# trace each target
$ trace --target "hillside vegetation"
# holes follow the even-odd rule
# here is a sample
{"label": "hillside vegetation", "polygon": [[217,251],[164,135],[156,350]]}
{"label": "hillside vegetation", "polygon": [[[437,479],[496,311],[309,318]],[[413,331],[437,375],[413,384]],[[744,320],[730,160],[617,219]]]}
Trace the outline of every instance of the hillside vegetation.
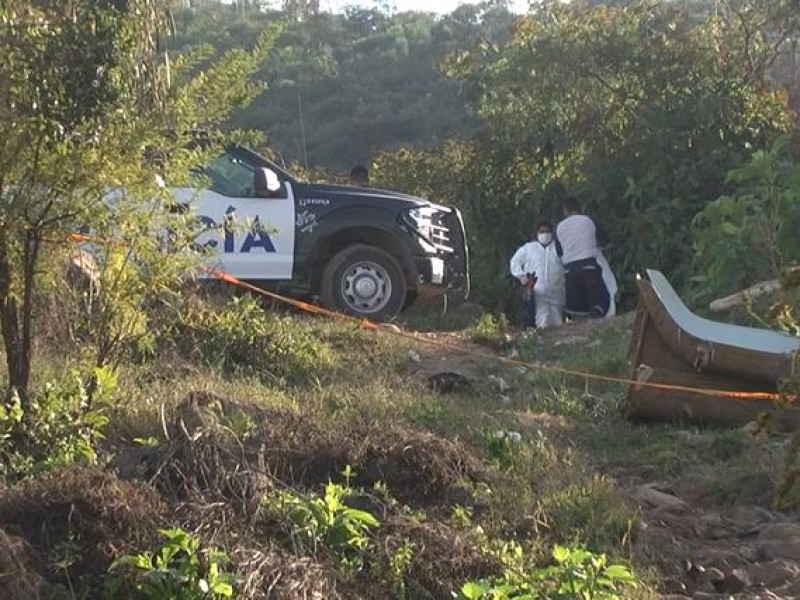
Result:
{"label": "hillside vegetation", "polygon": [[[459,333],[424,337],[447,348],[298,315],[264,311],[247,297],[226,301],[193,300],[189,318],[170,335],[158,339],[158,353],[123,366],[81,422],[73,419],[83,399],[68,341],[48,339],[37,355],[36,407],[26,416],[37,434],[24,455],[3,442],[6,485],[0,493],[4,554],[3,598],[30,598],[34,591],[97,598],[117,587],[135,598],[204,597],[450,598],[453,591],[467,598],[489,598],[506,584],[509,598],[522,597],[525,589],[535,598],[652,598],[657,590],[715,591],[711,579],[693,579],[684,561],[728,574],[739,568],[760,572],[723,540],[752,528],[763,533],[746,544],[754,553],[769,547],[768,507],[782,470],[782,438],[740,432],[634,426],[621,416],[619,387],[598,386],[475,356],[492,350],[469,340],[505,335],[483,321]],[[560,361],[570,367],[623,376],[630,318],[588,330],[573,327],[514,342],[526,360]],[[557,592],[558,586],[585,585],[589,580],[600,586],[585,594]],[[166,547],[174,560],[126,559]],[[200,580],[221,584],[216,595],[202,595]],[[771,589],[791,597],[789,576]],[[198,544],[199,564],[185,545]],[[4,428],[16,417],[10,412],[3,417]],[[604,348],[602,360],[591,349]]]}
{"label": "hillside vegetation", "polygon": [[216,54],[252,44],[266,24],[287,20],[287,25],[253,78],[268,87],[249,104],[233,111],[229,126],[246,127],[267,134],[260,146],[311,179],[342,181],[354,164],[372,164],[374,185],[421,195],[461,207],[470,231],[475,299],[494,308],[507,309],[514,289],[507,275],[507,261],[517,246],[528,239],[539,218],[559,219],[558,207],[565,193],[577,195],[591,216],[600,222],[609,238],[606,254],[620,281],[622,307],[633,308],[635,274],[649,267],[663,271],[692,301],[704,302],[775,275],[775,266],[729,261],[724,272],[711,266],[716,253],[707,251],[707,229],[719,229],[724,212],[699,216],[709,204],[736,191],[739,182],[726,176],[749,161],[755,151],[768,149],[780,135],[796,131],[798,103],[798,14],[791,2],[677,0],[661,2],[542,2],[530,15],[512,15],[501,1],[462,6],[450,14],[392,13],[376,8],[298,16],[290,6],[284,12],[259,10],[258,3],[222,4],[208,0],[175,14],[176,34],[170,45],[178,52],[208,44]]}
{"label": "hillside vegetation", "polygon": [[[441,18],[432,13],[401,13],[390,16],[377,8],[350,8],[343,14],[319,13],[305,21],[290,23],[277,41],[273,52],[256,76],[270,86],[265,93],[232,115],[231,125],[265,132],[269,147],[288,162],[346,172],[356,164],[369,164],[373,153],[407,144],[427,148],[451,137],[469,137],[478,129],[478,122],[459,93],[460,83],[446,77],[438,66],[450,52],[471,49],[479,39],[501,40],[512,17],[502,3],[489,2],[464,6]],[[196,8],[183,10],[175,14],[176,34],[170,45],[181,52],[208,43],[217,53],[252,44],[266,25],[287,19],[287,13],[259,11],[255,7],[245,10],[211,1]]]}
{"label": "hillside vegetation", "polygon": [[[625,378],[633,315],[521,334],[508,323],[515,288],[505,275],[509,254],[539,216],[552,216],[564,193],[576,193],[611,234],[609,254],[622,283],[621,308],[632,304],[634,274],[657,266],[694,302],[764,279],[780,279],[783,291],[764,307],[746,302],[740,318],[799,335],[800,185],[793,72],[800,20],[793,1],[541,3],[517,19],[493,1],[442,17],[353,9],[342,16],[318,15],[313,2],[287,2],[283,13],[263,11],[260,2],[193,2],[179,12],[166,0],[97,1],[8,0],[0,4],[0,323],[3,401],[0,405],[0,597],[157,599],[284,598],[618,600],[800,597],[800,433],[786,436],[757,421],[740,430],[633,424],[624,415],[624,389],[607,378]],[[197,168],[222,144],[241,141],[301,161],[296,166],[312,178],[372,157],[373,178],[380,184],[448,201],[463,209],[469,230],[476,304],[442,314],[440,306],[420,305],[391,327],[305,315],[194,277],[207,255],[198,247],[195,215],[177,208],[167,185],[194,184]],[[197,130],[207,131],[210,145],[194,143]],[[791,379],[783,388],[791,399],[799,386]]]}

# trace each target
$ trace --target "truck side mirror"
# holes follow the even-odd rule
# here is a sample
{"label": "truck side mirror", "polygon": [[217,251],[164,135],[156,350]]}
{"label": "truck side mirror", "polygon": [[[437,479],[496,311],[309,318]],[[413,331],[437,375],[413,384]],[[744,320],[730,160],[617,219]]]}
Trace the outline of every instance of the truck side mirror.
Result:
{"label": "truck side mirror", "polygon": [[281,188],[281,183],[276,173],[270,169],[265,167],[255,168],[254,175],[254,190],[257,197],[273,197]]}

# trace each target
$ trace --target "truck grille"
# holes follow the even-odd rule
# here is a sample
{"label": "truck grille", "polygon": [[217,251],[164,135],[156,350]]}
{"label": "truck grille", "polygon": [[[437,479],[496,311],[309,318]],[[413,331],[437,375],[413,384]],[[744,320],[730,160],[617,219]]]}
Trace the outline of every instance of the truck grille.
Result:
{"label": "truck grille", "polygon": [[449,253],[453,253],[454,249],[451,239],[451,232],[445,221],[449,213],[437,212],[431,217],[431,241],[438,251]]}
{"label": "truck grille", "polygon": [[460,211],[456,208],[452,208],[450,212],[444,213],[438,213],[437,217],[441,217],[441,224],[447,231],[448,245],[450,249],[450,255],[447,261],[447,274],[450,288],[461,292],[461,299],[468,298],[470,288],[468,248],[464,226]]}

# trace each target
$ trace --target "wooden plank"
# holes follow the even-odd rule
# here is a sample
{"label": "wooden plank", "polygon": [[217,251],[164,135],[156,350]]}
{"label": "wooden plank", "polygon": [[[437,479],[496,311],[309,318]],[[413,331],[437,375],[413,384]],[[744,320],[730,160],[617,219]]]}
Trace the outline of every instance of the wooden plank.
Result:
{"label": "wooden plank", "polygon": [[[777,402],[710,397],[701,394],[683,391],[667,391],[631,385],[627,395],[627,411],[629,418],[636,420],[684,422],[730,426],[739,426],[763,418],[768,418],[771,426],[783,431],[791,431],[800,427],[800,409],[795,405],[782,404]],[[641,363],[636,379],[656,383],[688,387],[737,391],[766,391],[758,382],[742,379],[673,371]]]}

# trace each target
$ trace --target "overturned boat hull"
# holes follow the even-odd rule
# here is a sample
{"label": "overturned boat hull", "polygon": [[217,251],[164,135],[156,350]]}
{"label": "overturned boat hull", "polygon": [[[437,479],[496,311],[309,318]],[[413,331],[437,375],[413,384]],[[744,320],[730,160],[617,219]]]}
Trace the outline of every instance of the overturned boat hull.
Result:
{"label": "overturned boat hull", "polygon": [[639,280],[639,306],[629,353],[632,371],[626,397],[627,413],[633,419],[657,421],[686,421],[727,426],[740,426],[752,421],[768,421],[770,426],[783,430],[792,430],[800,426],[800,408],[779,394],[786,384],[800,374],[800,339],[776,332],[709,321],[690,312],[661,273],[653,270],[647,272],[648,278]]}

